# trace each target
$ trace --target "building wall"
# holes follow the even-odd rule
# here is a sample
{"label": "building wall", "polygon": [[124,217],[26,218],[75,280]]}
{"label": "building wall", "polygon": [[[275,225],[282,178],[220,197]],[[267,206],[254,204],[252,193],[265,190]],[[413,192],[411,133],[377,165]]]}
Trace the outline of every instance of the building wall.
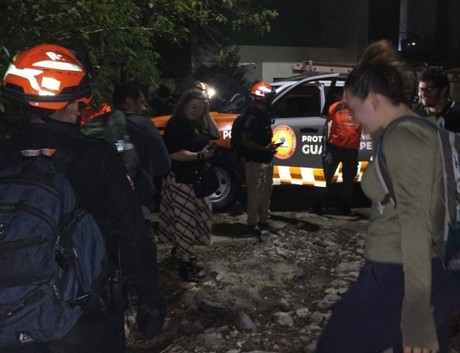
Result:
{"label": "building wall", "polygon": [[305,32],[298,35],[315,37],[322,45],[318,46],[279,46],[257,45],[241,45],[241,62],[247,65],[249,71],[247,77],[250,82],[257,80],[272,81],[273,79],[292,75],[290,68],[292,64],[311,60],[335,63],[356,63],[368,43],[369,23],[369,0],[324,0],[320,2],[316,1],[317,6],[312,6],[311,10],[321,19],[319,27],[314,30],[310,28]]}
{"label": "building wall", "polygon": [[292,64],[304,62],[309,60],[336,63],[356,63],[357,57],[355,50],[350,50],[346,48],[322,48],[300,47],[282,47],[260,46],[240,46],[241,59],[241,63],[247,67],[248,71],[247,78],[249,82],[260,80],[268,82],[272,82],[274,78],[290,77],[294,75],[291,68]]}

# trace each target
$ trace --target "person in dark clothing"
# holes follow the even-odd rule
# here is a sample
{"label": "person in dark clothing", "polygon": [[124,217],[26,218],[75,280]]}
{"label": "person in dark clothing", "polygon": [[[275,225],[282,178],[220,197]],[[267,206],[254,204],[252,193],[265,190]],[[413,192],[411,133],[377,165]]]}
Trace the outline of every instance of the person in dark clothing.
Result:
{"label": "person in dark clothing", "polygon": [[436,119],[438,126],[454,132],[460,132],[460,104],[452,100],[449,95],[450,93],[450,86],[447,74],[445,71],[437,68],[427,68],[422,74],[419,81],[419,104],[416,105],[413,110],[418,114],[425,117]]}
{"label": "person in dark clothing", "polygon": [[[351,114],[344,101],[341,99],[330,106],[328,110],[328,114],[325,127],[327,134],[324,145],[325,152],[323,155],[323,168],[326,181],[326,190],[322,192],[323,199],[327,198],[332,196],[331,192],[332,180],[340,163],[342,166],[342,181],[339,195],[337,208],[340,213],[346,215],[350,215],[352,203],[354,181],[358,171],[358,158],[361,134],[362,129],[360,125],[353,121]],[[322,198],[313,205],[314,212],[322,214]]]}
{"label": "person in dark clothing", "polygon": [[270,199],[272,191],[273,175],[273,166],[272,162],[276,147],[272,141],[273,133],[271,126],[273,122],[269,110],[270,103],[275,93],[275,91],[272,86],[264,82],[259,82],[252,87],[250,94],[254,104],[248,108],[244,113],[244,119],[242,129],[242,154],[244,162],[246,183],[247,191],[247,224],[251,234],[261,239],[262,230],[272,228],[268,221],[270,216]]}
{"label": "person in dark clothing", "polygon": [[168,173],[171,168],[171,162],[168,151],[162,138],[156,126],[147,118],[143,116],[146,106],[145,95],[137,84],[120,84],[115,87],[113,94],[113,105],[124,113],[126,118],[126,128],[131,140],[134,145],[140,160],[138,171],[134,176],[134,183],[143,208],[145,218],[150,222],[150,212],[155,192],[155,181]]}
{"label": "person in dark clothing", "polygon": [[168,122],[163,136],[172,160],[172,171],[164,178],[161,195],[159,229],[158,242],[163,243],[171,243],[176,254],[180,259],[179,271],[183,280],[192,284],[199,281],[199,271],[196,267],[194,249],[195,245],[207,245],[211,242],[210,235],[212,230],[211,215],[211,205],[208,197],[200,198],[196,197],[193,187],[196,171],[199,163],[212,157],[216,146],[216,140],[219,136],[217,125],[209,114],[209,101],[207,96],[200,90],[194,88],[185,91],[182,95],[172,117]]}
{"label": "person in dark clothing", "polygon": [[[165,304],[156,256],[156,247],[148,235],[140,205],[125,167],[113,146],[81,135],[79,128],[79,119],[82,107],[90,102],[92,94],[89,76],[71,51],[57,45],[41,44],[20,53],[13,59],[2,82],[3,95],[20,103],[20,107],[29,118],[31,122],[23,128],[14,144],[19,150],[48,148],[60,150],[67,160],[63,168],[75,191],[80,206],[92,214],[103,233],[109,258],[108,273],[113,274],[120,265],[140,294],[137,319],[140,331],[147,337],[152,337],[159,333],[163,325],[165,314]],[[34,343],[0,350],[1,353],[23,352],[28,353],[88,352],[93,353],[126,353],[124,334],[124,312],[117,304],[109,301],[103,307],[86,312],[69,333],[59,340],[43,343]],[[108,300],[109,282],[105,280],[97,291]],[[34,77],[26,74],[33,68],[37,73]]]}

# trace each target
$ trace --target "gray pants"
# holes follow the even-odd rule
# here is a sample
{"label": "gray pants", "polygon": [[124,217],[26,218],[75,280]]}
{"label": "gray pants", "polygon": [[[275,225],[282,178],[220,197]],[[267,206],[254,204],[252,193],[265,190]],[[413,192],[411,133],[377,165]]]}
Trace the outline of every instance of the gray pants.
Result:
{"label": "gray pants", "polygon": [[272,191],[273,177],[273,167],[272,163],[261,163],[249,161],[244,161],[245,169],[245,175],[247,190],[247,224],[250,225],[267,222],[270,216],[270,199]]}

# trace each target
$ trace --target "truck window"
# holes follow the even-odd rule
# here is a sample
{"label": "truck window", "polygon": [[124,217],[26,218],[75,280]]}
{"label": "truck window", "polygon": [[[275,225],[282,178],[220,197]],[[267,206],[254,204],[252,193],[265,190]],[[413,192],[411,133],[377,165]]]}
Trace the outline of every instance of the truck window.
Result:
{"label": "truck window", "polygon": [[320,90],[318,86],[312,83],[296,87],[290,91],[281,99],[277,102],[278,108],[277,110],[280,114],[280,118],[299,117],[320,116],[321,110]]}

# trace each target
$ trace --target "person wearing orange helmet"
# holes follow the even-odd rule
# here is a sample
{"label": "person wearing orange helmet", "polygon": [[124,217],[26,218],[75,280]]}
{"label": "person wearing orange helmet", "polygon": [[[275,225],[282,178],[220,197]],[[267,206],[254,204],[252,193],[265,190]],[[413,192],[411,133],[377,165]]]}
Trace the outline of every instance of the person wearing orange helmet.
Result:
{"label": "person wearing orange helmet", "polygon": [[[81,135],[79,128],[79,121],[82,108],[90,102],[93,92],[90,75],[72,51],[61,46],[50,44],[40,44],[17,54],[8,67],[2,82],[2,95],[17,103],[19,107],[31,121],[20,132],[14,144],[18,151],[32,149],[58,149],[66,159],[66,163],[60,165],[76,193],[80,207],[92,214],[103,234],[109,258],[107,272],[109,276],[118,268],[120,257],[123,269],[139,292],[138,322],[140,330],[150,338],[161,330],[164,321],[165,311],[163,293],[156,256],[156,247],[148,235],[140,205],[125,168],[113,146]],[[108,280],[104,280],[97,292],[107,302],[83,315],[70,332],[58,340],[42,343],[34,343],[4,349],[0,352],[98,352],[126,352],[124,333],[124,311],[116,308],[108,297],[109,287]],[[8,161],[14,164],[15,158],[9,155]]]}
{"label": "person wearing orange helmet", "polygon": [[272,159],[277,147],[272,143],[273,133],[271,126],[273,121],[269,108],[272,100],[275,94],[274,88],[269,84],[265,82],[258,82],[251,87],[250,94],[253,104],[243,113],[242,132],[241,155],[244,162],[247,193],[247,223],[250,233],[261,240],[262,230],[271,230],[272,228],[268,221],[270,216],[270,199],[272,191],[273,169]]}

